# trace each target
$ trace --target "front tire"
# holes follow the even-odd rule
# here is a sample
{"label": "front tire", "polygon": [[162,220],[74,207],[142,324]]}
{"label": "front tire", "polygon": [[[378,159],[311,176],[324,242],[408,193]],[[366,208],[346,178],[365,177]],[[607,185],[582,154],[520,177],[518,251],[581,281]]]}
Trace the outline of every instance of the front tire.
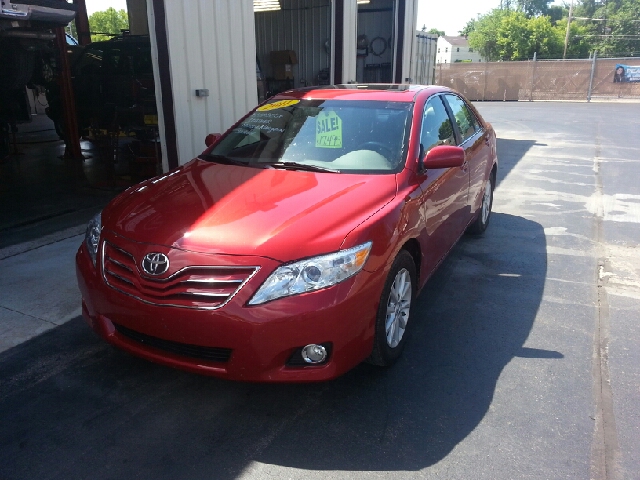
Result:
{"label": "front tire", "polygon": [[390,366],[399,358],[406,342],[406,333],[412,305],[414,301],[417,287],[416,276],[416,267],[412,256],[403,249],[394,260],[384,286],[377,314],[373,350],[367,361],[372,364],[382,366]]}

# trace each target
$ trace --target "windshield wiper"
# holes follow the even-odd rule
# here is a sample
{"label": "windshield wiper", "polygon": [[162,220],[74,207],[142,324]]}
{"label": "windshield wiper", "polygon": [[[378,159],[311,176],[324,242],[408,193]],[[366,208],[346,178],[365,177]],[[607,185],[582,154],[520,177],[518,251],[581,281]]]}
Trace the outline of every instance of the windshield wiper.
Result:
{"label": "windshield wiper", "polygon": [[255,166],[248,164],[250,163],[233,159],[224,155],[210,154],[201,158],[217,163],[229,165],[250,166]]}
{"label": "windshield wiper", "polygon": [[289,170],[297,170],[315,172],[317,172],[342,173],[338,170],[325,167],[311,164],[307,164],[295,162],[287,161],[289,162],[274,162],[263,164],[274,168],[279,168]]}

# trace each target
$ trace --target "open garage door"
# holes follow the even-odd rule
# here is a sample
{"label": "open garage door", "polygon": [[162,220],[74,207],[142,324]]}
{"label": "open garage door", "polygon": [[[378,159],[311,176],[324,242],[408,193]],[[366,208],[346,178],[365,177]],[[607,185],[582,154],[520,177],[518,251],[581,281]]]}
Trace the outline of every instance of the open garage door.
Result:
{"label": "open garage door", "polygon": [[329,85],[331,81],[332,43],[332,26],[333,6],[331,0],[281,0],[274,5],[279,8],[275,10],[256,10],[255,15],[255,29],[257,60],[259,72],[265,91],[260,93],[261,99],[275,94],[287,89],[318,85]]}
{"label": "open garage door", "polygon": [[410,68],[413,52],[417,6],[417,0],[358,0],[357,25],[356,70],[357,81],[361,83],[409,83]]}

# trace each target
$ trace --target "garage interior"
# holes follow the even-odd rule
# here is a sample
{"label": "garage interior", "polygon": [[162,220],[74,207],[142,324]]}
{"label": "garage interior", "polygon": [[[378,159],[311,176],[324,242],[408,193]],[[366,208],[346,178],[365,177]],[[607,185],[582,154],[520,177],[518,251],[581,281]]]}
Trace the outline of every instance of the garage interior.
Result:
{"label": "garage interior", "polygon": [[[116,106],[109,111],[108,122],[103,111],[99,123],[92,119],[91,128],[81,128],[80,135],[62,141],[58,135],[59,129],[44,112],[49,105],[43,87],[29,84],[30,121],[18,124],[11,136],[7,155],[0,160],[0,248],[42,236],[52,232],[84,224],[116,195],[133,184],[161,173],[177,165],[162,159],[168,145],[160,145],[158,128],[160,112],[144,110],[144,126],[124,127],[118,123],[124,109]],[[395,74],[396,60],[401,58],[396,39],[403,0],[360,0],[352,6],[343,0],[283,0],[266,2],[254,0],[255,40],[257,92],[244,102],[250,108],[258,102],[287,89],[333,83],[398,81]],[[60,78],[58,86],[62,92],[67,80],[72,99],[64,104],[65,131],[70,116],[81,122],[88,103],[80,98],[80,105],[72,106],[80,97],[79,89],[86,89],[94,80],[78,84],[77,75],[83,62],[69,53],[74,47],[65,46],[70,55],[58,55]],[[161,5],[169,18],[175,6],[159,0],[127,0],[130,36],[141,35],[148,39],[149,29],[158,19],[149,17],[149,12]],[[193,148],[177,152],[181,160],[204,148],[204,131],[214,129],[207,120],[198,122],[192,111]],[[78,10],[75,22],[80,44],[88,44],[90,37],[85,5],[93,0],[72,0]],[[217,113],[224,130],[239,114]],[[174,98],[174,123],[181,123],[180,98]],[[104,91],[100,83],[100,91],[94,89],[89,98],[100,100]],[[136,77],[137,86],[152,92],[153,84],[145,85]],[[355,63],[355,78],[349,78],[350,62]],[[179,79],[172,78],[173,90],[180,89]],[[137,68],[135,58],[129,58],[128,68]],[[69,60],[69,72],[65,74],[63,57]],[[234,81],[218,74],[219,81]],[[114,68],[124,68],[122,58]],[[153,100],[160,89],[156,85]]]}
{"label": "garage interior", "polygon": [[[43,29],[42,37],[50,40],[48,47],[55,51],[54,60],[48,64],[54,72],[55,78],[50,82],[39,81],[37,62],[24,90],[28,105],[28,117],[19,119],[18,124],[6,123],[2,126],[11,132],[0,157],[0,248],[31,240],[84,224],[116,195],[128,187],[159,172],[159,151],[152,145],[143,145],[134,132],[119,128],[116,122],[108,128],[85,129],[63,141],[67,125],[57,124],[46,114],[57,107],[64,109],[64,121],[69,111],[73,111],[73,116],[86,105],[75,106],[64,98],[64,83],[71,76],[71,64],[82,61],[81,44],[89,44],[90,40],[85,0],[75,0],[77,41],[68,34],[70,28]],[[57,36],[66,34],[66,41],[61,49]],[[130,21],[131,34],[136,24]],[[75,100],[87,100],[74,95]]]}
{"label": "garage interior", "polygon": [[[330,85],[331,58],[332,2],[328,0],[280,0],[281,9],[273,11],[255,12],[256,47],[258,66],[264,78],[266,92],[274,94],[288,88],[297,88],[316,85]],[[392,69],[395,64],[395,33],[398,2],[394,0],[362,0],[357,2],[357,49],[353,53],[356,59],[356,82],[361,83],[393,83]],[[290,65],[289,69],[278,68],[281,64]],[[283,52],[279,56],[271,52]],[[341,79],[347,82],[354,79]],[[284,52],[291,52],[288,56]]]}

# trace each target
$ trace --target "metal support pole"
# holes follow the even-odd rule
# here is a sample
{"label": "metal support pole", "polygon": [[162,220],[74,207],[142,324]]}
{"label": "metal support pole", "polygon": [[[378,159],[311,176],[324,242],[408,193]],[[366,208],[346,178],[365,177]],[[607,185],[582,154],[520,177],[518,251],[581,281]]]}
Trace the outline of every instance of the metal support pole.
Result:
{"label": "metal support pole", "polygon": [[[55,29],[56,39],[56,43],[60,57],[60,61],[61,73],[59,77],[60,89],[62,99],[64,124],[65,130],[65,157],[80,161],[84,158],[81,152],[80,141],[78,131],[75,102],[71,81],[71,75],[67,53],[65,33],[64,28],[60,27]],[[81,171],[81,162],[79,164]]]}
{"label": "metal support pole", "polygon": [[77,6],[77,11],[75,21],[76,29],[78,37],[78,41],[80,45],[87,45],[91,43],[90,30],[85,0],[74,0],[73,4]]}
{"label": "metal support pole", "polygon": [[591,71],[589,85],[587,96],[587,102],[590,102],[591,98],[592,89],[596,63],[597,53],[595,50],[594,52]]}
{"label": "metal support pole", "polygon": [[486,99],[487,80],[488,70],[488,62],[484,62],[484,82],[483,89],[482,100],[485,101]]}
{"label": "metal support pole", "polygon": [[529,101],[533,101],[533,95],[535,80],[535,75],[537,56],[537,52],[534,52],[533,61],[532,71],[531,80],[530,96]]}

